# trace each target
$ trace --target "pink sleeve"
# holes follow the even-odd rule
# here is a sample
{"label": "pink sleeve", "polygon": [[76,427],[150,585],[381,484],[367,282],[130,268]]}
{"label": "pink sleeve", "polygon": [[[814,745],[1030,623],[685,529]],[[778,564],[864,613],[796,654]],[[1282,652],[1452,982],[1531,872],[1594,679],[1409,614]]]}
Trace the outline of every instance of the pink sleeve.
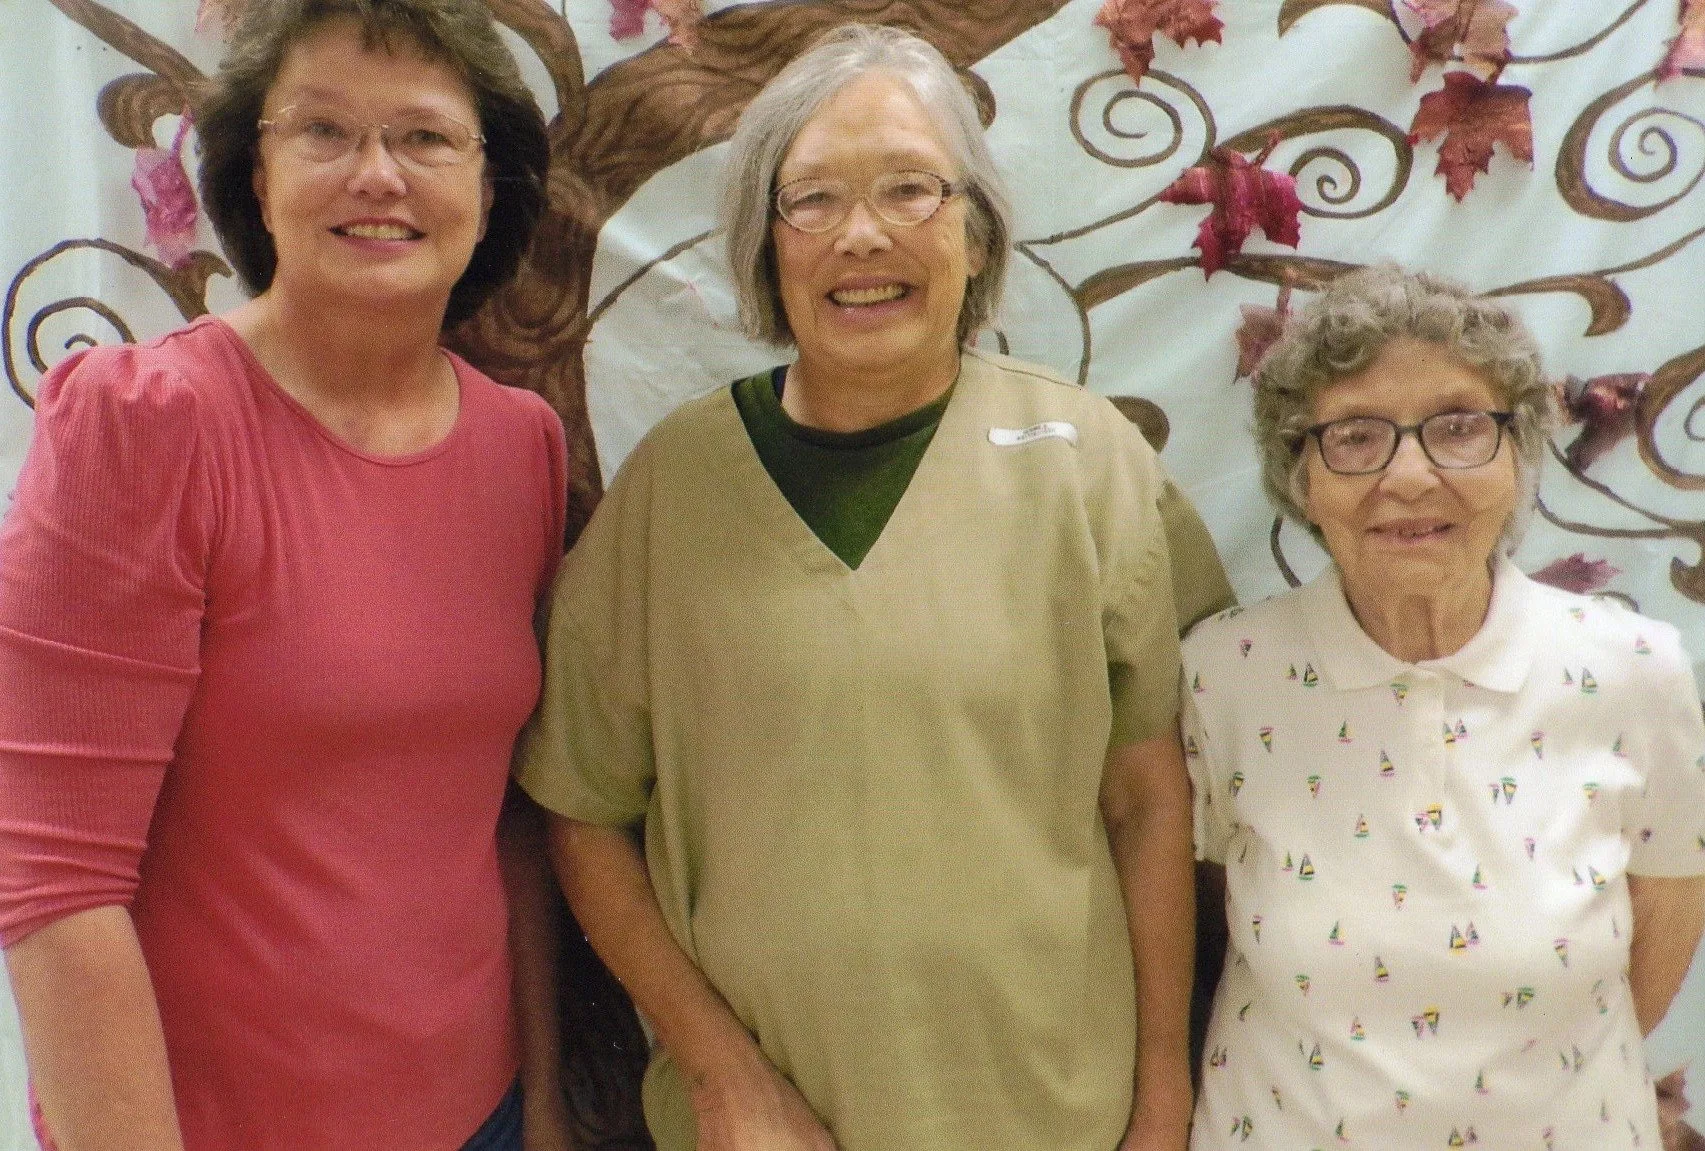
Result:
{"label": "pink sleeve", "polygon": [[540,584],[539,601],[542,605],[548,602],[565,548],[567,504],[567,451],[565,430],[561,419],[555,411],[546,405],[545,421],[549,458],[549,504],[552,527],[546,550],[547,561]]}
{"label": "pink sleeve", "polygon": [[106,348],[58,365],[40,386],[34,438],[0,535],[0,945],[8,945],[59,917],[94,907],[130,903],[157,794],[198,676],[204,578],[214,519],[199,450],[197,396],[177,374],[151,365],[161,352]]}

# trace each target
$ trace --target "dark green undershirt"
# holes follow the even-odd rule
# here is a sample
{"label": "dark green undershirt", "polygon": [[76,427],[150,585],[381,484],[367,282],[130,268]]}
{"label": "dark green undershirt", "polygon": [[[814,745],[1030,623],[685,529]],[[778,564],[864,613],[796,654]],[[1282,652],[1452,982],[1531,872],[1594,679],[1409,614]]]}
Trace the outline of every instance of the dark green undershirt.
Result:
{"label": "dark green undershirt", "polygon": [[804,426],[789,418],[780,403],[786,368],[778,368],[733,383],[735,403],[764,468],[801,519],[849,568],[856,569],[873,546],[905,492],[942,418],[953,389],[934,402],[888,423],[859,432],[837,433]]}

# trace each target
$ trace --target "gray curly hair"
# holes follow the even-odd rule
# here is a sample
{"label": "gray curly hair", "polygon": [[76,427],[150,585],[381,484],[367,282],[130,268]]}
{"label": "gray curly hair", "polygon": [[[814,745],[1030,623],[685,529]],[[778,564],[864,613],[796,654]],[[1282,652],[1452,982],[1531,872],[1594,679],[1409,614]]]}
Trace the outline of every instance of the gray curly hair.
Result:
{"label": "gray curly hair", "polygon": [[1519,544],[1536,499],[1545,446],[1558,421],[1554,391],[1543,374],[1539,348],[1518,317],[1495,301],[1475,296],[1460,284],[1428,273],[1408,273],[1393,265],[1366,268],[1339,276],[1312,303],[1295,315],[1256,371],[1253,429],[1260,457],[1263,488],[1278,510],[1323,542],[1322,532],[1307,517],[1306,429],[1313,424],[1316,399],[1325,388],[1368,367],[1391,340],[1405,337],[1438,345],[1481,375],[1513,416],[1507,428],[1515,451],[1518,501],[1501,543],[1506,552]]}
{"label": "gray curly hair", "polygon": [[790,346],[794,339],[781,303],[771,239],[771,210],[776,174],[798,133],[817,111],[847,85],[873,70],[891,74],[909,86],[936,127],[967,188],[967,245],[984,256],[983,268],[968,282],[956,330],[962,345],[994,318],[1004,284],[1012,226],[1010,199],[987,146],[975,102],[946,59],[928,42],[898,28],[854,23],[832,29],[780,71],[747,106],[735,128],[725,168],[720,209],[742,328],[750,337],[778,346]]}

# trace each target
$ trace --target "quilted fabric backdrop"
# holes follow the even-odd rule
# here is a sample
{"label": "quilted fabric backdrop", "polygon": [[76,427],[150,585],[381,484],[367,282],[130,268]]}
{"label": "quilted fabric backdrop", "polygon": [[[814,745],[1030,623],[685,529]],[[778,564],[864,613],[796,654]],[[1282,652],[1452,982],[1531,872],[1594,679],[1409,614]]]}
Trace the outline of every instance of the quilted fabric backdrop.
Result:
{"label": "quilted fabric backdrop", "polygon": [[[454,344],[498,378],[543,392],[569,429],[577,523],[640,435],[676,403],[778,359],[739,337],[712,209],[727,133],[750,95],[819,31],[850,18],[904,24],[936,42],[974,89],[1017,203],[1016,257],[1001,322],[983,341],[1121,397],[1203,511],[1242,598],[1260,598],[1314,573],[1323,559],[1303,532],[1278,524],[1259,494],[1250,438],[1248,368],[1281,313],[1344,269],[1384,260],[1447,273],[1519,310],[1539,336],[1575,422],[1557,437],[1520,566],[1566,586],[1614,595],[1679,626],[1696,656],[1705,650],[1705,130],[1705,0],[1464,0],[1106,0],[1026,0],[489,0],[554,123],[549,216],[518,282],[454,335]],[[214,67],[233,0],[0,0],[0,282],[4,282],[0,473],[8,488],[27,448],[34,386],[46,367],[81,345],[147,338],[240,298],[179,166],[194,170],[194,83]],[[636,1145],[618,1066],[581,1051],[579,1094],[606,1147]],[[1705,1055],[1705,976],[1698,970],[1648,1053],[1659,1075]],[[28,1146],[16,1034],[0,1039],[0,1150]],[[636,1058],[637,1034],[599,1000],[583,1028]]]}

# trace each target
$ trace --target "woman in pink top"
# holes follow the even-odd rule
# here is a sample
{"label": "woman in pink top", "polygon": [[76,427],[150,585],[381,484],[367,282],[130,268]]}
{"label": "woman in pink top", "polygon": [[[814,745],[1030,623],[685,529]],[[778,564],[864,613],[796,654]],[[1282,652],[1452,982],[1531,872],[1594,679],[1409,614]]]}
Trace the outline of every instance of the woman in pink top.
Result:
{"label": "woman in pink top", "polygon": [[67,358],[40,383],[35,438],[0,538],[0,928],[44,1125],[63,1151],[312,1151],[342,1147],[410,1151],[519,1148],[521,1048],[542,1052],[526,1111],[529,1147],[564,1146],[551,1035],[518,1037],[508,915],[495,836],[514,737],[535,702],[540,676],[533,620],[562,549],[566,459],[561,423],[539,397],[501,386],[438,347],[441,330],[467,317],[514,271],[541,208],[548,153],[543,118],[478,0],[272,0],[250,6],[200,116],[203,200],[253,300],[146,345],[104,348]]}

